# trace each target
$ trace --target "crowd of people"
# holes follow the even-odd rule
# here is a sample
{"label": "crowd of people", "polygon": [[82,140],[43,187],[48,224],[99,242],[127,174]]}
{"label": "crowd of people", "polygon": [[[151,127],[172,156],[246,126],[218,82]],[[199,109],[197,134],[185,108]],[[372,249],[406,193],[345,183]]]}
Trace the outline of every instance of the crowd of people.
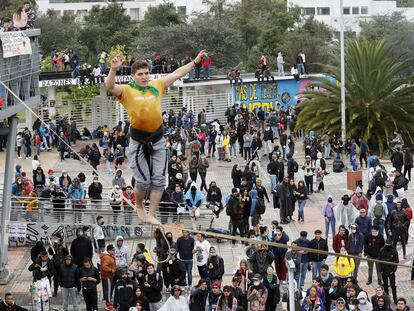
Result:
{"label": "crowd of people", "polygon": [[[245,107],[231,106],[226,111],[227,122],[223,124],[216,120],[207,125],[205,110],[196,115],[191,111],[168,111],[163,114],[164,132],[170,156],[167,166],[168,182],[162,201],[170,204],[169,213],[188,212],[197,219],[201,208],[210,208],[218,217],[223,210],[229,217],[229,234],[325,251],[332,249],[336,253],[331,266],[327,265],[328,256],[257,244],[246,246],[246,256],[229,284],[224,283],[224,260],[203,234],[193,237],[186,231],[175,240],[171,233],[154,232],[156,265],[145,245],[139,244],[133,254],[121,237],[117,237],[114,244],[107,244],[102,231],[103,219],[98,210],[108,203],[113,211],[113,224],[122,214],[126,225],[131,224],[133,210],[126,202],[125,198],[134,203],[134,180],[126,181],[122,175],[129,142],[129,122],[121,123],[111,130],[105,126],[81,136],[99,138],[97,142],[89,144],[77,151],[98,173],[111,175],[112,187],[106,195],[98,176],[93,176],[93,182],[87,186],[84,172],[70,177],[64,170],[59,177],[51,168],[45,175],[40,158],[49,148],[56,147],[62,160],[71,154],[70,150],[42,124],[35,122],[32,136],[28,129],[20,133],[24,155],[30,157],[30,142],[36,143],[36,156],[32,159],[33,179],[18,167],[12,195],[21,201],[29,217],[41,217],[41,209],[51,206],[59,222],[63,222],[65,215],[59,212],[71,203],[74,223],[82,223],[82,210],[86,208],[86,197],[91,201],[91,209],[96,210],[93,226],[80,229],[69,250],[65,245],[63,237],[57,234],[53,239],[53,247],[46,251],[44,244],[33,247],[33,264],[29,267],[35,281],[47,276],[54,285],[54,296],[62,288],[64,311],[70,302],[77,309],[76,291],[82,291],[87,310],[98,310],[97,285],[101,283],[107,310],[204,310],[208,306],[209,310],[274,310],[281,302],[283,310],[288,310],[288,292],[286,260],[291,258],[295,265],[295,300],[298,310],[390,310],[393,303],[398,311],[407,311],[406,301],[397,294],[396,279],[397,266],[368,262],[368,278],[366,286],[372,286],[374,264],[376,269],[376,294],[370,298],[357,279],[362,257],[397,263],[401,260],[397,250],[399,243],[405,260],[412,209],[404,193],[409,181],[402,173],[402,168],[410,176],[412,156],[408,148],[394,150],[391,160],[394,168],[388,172],[363,139],[342,141],[337,136],[319,135],[313,132],[303,136],[293,130],[299,111],[278,106],[274,110],[249,112]],[[324,176],[330,173],[326,161],[335,158],[332,166],[333,174],[337,172],[338,162],[356,169],[359,156],[360,166],[368,166],[371,177],[365,194],[361,183],[351,196],[344,194],[340,200],[328,194],[320,215],[325,219],[325,228],[316,229],[312,234],[303,230],[297,238],[289,237],[283,226],[295,221],[305,222],[307,201],[313,193],[324,192]],[[219,181],[205,182],[211,160],[234,162],[231,174],[233,189],[228,193],[224,193]],[[54,126],[62,139],[74,147],[77,137],[76,123],[66,118]],[[271,201],[280,212],[280,220],[269,221],[263,217]],[[295,146],[299,139],[303,141],[305,160],[299,163],[295,156]],[[201,280],[193,287],[192,276],[193,263],[197,268]],[[305,281],[312,277],[312,285],[305,289]],[[171,297],[164,301],[164,292],[170,293]],[[94,251],[100,256],[92,263]],[[268,186],[263,182],[266,174],[269,180]],[[303,174],[304,179],[298,181],[297,176]],[[349,259],[345,255],[358,256]],[[17,150],[21,157],[18,141]]]}
{"label": "crowd of people", "polygon": [[18,6],[16,12],[11,16],[5,16],[1,17],[1,23],[0,32],[19,31],[30,29],[32,29],[34,25],[35,17],[34,10],[32,9],[32,5],[30,1],[25,1]]}

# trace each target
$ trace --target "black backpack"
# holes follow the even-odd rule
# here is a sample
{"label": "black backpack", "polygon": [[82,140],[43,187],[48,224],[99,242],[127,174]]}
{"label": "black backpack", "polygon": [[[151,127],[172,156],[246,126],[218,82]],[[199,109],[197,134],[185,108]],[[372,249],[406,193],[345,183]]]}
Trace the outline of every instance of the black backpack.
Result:
{"label": "black backpack", "polygon": [[299,168],[299,167],[298,163],[294,160],[293,161],[293,170],[296,174],[298,172]]}
{"label": "black backpack", "polygon": [[264,199],[260,198],[257,198],[256,204],[256,208],[255,209],[257,214],[261,215],[264,214],[266,206],[265,205]]}
{"label": "black backpack", "polygon": [[324,159],[322,158],[320,159],[320,163],[322,170],[324,170],[325,172],[326,168],[326,163]]}

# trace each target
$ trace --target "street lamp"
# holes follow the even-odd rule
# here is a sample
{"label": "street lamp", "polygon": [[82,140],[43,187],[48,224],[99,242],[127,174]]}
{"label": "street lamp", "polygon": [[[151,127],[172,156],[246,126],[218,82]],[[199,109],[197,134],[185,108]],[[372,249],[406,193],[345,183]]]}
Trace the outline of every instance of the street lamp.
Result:
{"label": "street lamp", "polygon": [[343,4],[343,0],[340,0],[340,55],[341,77],[341,136],[343,143],[346,139],[346,116],[345,95],[345,64],[344,37],[344,27]]}

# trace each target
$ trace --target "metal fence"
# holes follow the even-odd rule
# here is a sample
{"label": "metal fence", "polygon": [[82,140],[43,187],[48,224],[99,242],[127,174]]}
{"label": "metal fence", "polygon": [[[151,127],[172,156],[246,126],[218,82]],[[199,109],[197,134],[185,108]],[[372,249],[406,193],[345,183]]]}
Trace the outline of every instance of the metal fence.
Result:
{"label": "metal fence", "polygon": [[[39,99],[39,90],[38,86],[39,82],[40,66],[40,59],[38,37],[40,34],[40,30],[35,29],[33,30],[23,31],[30,39],[32,54],[28,55],[23,55],[4,58],[2,46],[0,44],[0,80],[6,84],[11,90],[28,104],[31,105],[37,104]],[[2,98],[3,96],[4,103],[3,107],[0,107],[0,118],[5,118],[24,109],[7,90],[0,86],[3,91]]]}

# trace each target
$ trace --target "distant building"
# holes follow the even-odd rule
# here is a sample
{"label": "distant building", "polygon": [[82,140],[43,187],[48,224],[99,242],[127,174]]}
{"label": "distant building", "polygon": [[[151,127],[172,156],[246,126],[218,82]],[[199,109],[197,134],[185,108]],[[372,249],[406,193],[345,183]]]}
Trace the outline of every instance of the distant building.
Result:
{"label": "distant building", "polygon": [[[360,31],[359,22],[360,20],[367,21],[373,16],[380,15],[388,15],[394,12],[402,12],[408,20],[414,20],[414,0],[343,0],[343,10],[345,26],[345,29],[358,33]],[[325,23],[336,30],[340,30],[340,0],[287,0],[288,7],[299,6],[303,16],[308,17],[313,16],[317,20]]]}
{"label": "distant building", "polygon": [[[88,13],[94,5],[105,6],[116,1],[100,0],[37,0],[38,9],[40,13],[45,13],[50,9],[55,11],[62,15],[66,12],[74,13],[79,18],[81,18]],[[122,3],[127,13],[130,16],[132,20],[140,20],[144,18],[145,13],[150,6],[155,6],[166,2],[163,0],[119,0],[115,2]],[[175,6],[178,12],[179,12],[186,16],[190,16],[194,13],[200,13],[208,11],[209,6],[206,0],[173,0],[172,2]],[[229,2],[237,2],[237,0],[232,0]]]}

